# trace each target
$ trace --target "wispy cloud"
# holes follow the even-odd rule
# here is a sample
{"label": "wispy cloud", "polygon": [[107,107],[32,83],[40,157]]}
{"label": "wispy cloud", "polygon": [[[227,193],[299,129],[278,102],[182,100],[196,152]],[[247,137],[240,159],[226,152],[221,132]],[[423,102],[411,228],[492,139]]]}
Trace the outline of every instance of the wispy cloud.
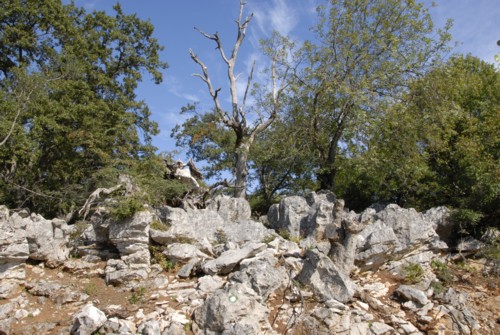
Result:
{"label": "wispy cloud", "polygon": [[274,30],[285,36],[289,35],[297,25],[299,21],[296,8],[290,5],[290,2],[283,0],[272,0],[270,5],[264,5],[260,7],[253,7],[251,8],[254,13],[256,22],[261,33],[266,36],[270,35]]}
{"label": "wispy cloud", "polygon": [[184,92],[181,84],[177,78],[170,76],[165,80],[164,84],[166,87],[168,92],[179,98],[186,100],[190,102],[196,102],[200,100],[198,96],[197,95],[190,92]]}
{"label": "wispy cloud", "polygon": [[447,18],[452,18],[454,22],[451,32],[453,37],[453,41],[459,43],[453,52],[469,53],[486,61],[492,63],[494,59],[494,55],[500,53],[500,48],[496,45],[496,41],[500,38],[499,31],[500,33],[500,7],[495,1],[485,0],[477,0],[473,2],[469,0],[460,0],[446,1],[442,0],[437,2],[437,7],[430,10],[434,20],[438,26],[442,26]]}

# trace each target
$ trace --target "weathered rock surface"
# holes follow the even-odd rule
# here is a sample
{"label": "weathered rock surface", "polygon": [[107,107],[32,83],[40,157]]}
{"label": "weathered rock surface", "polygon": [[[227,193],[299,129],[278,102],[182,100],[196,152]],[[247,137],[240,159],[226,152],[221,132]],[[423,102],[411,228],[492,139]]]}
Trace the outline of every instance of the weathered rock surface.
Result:
{"label": "weathered rock surface", "polygon": [[208,297],[203,305],[195,311],[194,318],[194,326],[195,333],[208,334],[262,334],[265,330],[272,331],[268,321],[268,309],[263,303],[262,298],[254,291],[246,285],[238,283],[228,285],[223,289],[215,291],[212,295]]}
{"label": "weathered rock surface", "polygon": [[[10,214],[6,208],[0,206],[0,227],[6,234],[0,234],[0,297],[9,299],[0,303],[0,333],[61,335],[70,331],[74,334],[157,334],[161,335],[204,334],[450,334],[490,334],[496,331],[500,302],[492,293],[497,291],[486,284],[466,289],[466,283],[474,274],[457,274],[461,284],[441,283],[455,288],[438,287],[440,275],[429,264],[447,250],[435,230],[446,226],[447,209],[438,208],[422,213],[392,205],[371,207],[361,213],[347,212],[342,201],[330,193],[312,193],[305,197],[285,198],[270,210],[268,222],[275,230],[250,219],[248,203],[240,199],[218,198],[206,209],[199,210],[164,207],[157,210],[144,210],[128,220],[114,222],[107,213],[106,206],[98,207],[80,236],[86,251],[81,259],[64,260],[64,265],[55,270],[44,265],[56,266],[63,258],[40,256],[57,246],[74,229],[57,220],[47,220],[27,212]],[[416,263],[424,270],[417,284],[403,285],[405,265]],[[171,260],[175,268],[165,271],[157,260],[152,263],[149,249],[151,240],[155,242],[156,254]],[[29,246],[28,229],[32,233],[38,229],[49,243],[43,247]],[[149,228],[155,219],[165,223],[162,231]],[[40,265],[25,264],[28,258],[40,259]],[[65,244],[60,247],[63,253],[77,244]]]}
{"label": "weathered rock surface", "polygon": [[342,302],[346,302],[353,296],[355,288],[351,280],[344,273],[340,272],[330,258],[319,252],[314,250],[308,250],[305,255],[305,261],[301,273],[297,276],[298,281],[311,287],[320,301],[336,300]]}
{"label": "weathered rock surface", "polygon": [[107,319],[104,313],[97,308],[90,304],[84,307],[81,312],[76,315],[75,316],[73,325],[71,329],[71,334],[78,335],[90,335],[97,331],[101,326],[103,326]]}
{"label": "weathered rock surface", "polygon": [[67,247],[69,228],[65,221],[59,219],[47,220],[39,215],[32,214],[26,227],[26,236],[28,241],[30,253],[30,259],[41,261],[45,262],[48,267],[55,267],[61,265],[69,257],[69,249]]}
{"label": "weathered rock surface", "polygon": [[251,216],[251,209],[248,202],[244,199],[240,198],[235,198],[224,196],[217,196],[207,207],[207,209],[217,212],[225,221],[231,221],[236,222],[242,220],[249,220]]}
{"label": "weathered rock surface", "polygon": [[204,273],[211,275],[218,274],[227,274],[231,272],[242,260],[252,257],[256,255],[268,247],[265,243],[248,243],[240,249],[229,250],[223,253],[217,258],[206,262],[202,265],[202,269]]}

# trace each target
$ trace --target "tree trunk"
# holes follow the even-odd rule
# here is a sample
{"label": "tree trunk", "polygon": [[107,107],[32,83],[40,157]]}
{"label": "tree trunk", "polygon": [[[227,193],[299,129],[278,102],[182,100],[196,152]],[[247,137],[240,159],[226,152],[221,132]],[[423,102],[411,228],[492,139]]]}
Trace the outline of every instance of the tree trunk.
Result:
{"label": "tree trunk", "polygon": [[246,190],[247,182],[248,168],[247,164],[249,153],[250,143],[243,143],[238,146],[236,153],[236,162],[235,169],[236,167],[235,175],[236,179],[235,182],[235,186],[233,196],[236,198],[241,198],[246,199]]}
{"label": "tree trunk", "polygon": [[320,167],[320,171],[322,171],[317,174],[317,178],[320,183],[320,189],[325,190],[334,191],[334,187],[335,179],[337,171],[336,162],[336,157],[338,153],[338,143],[342,134],[343,127],[339,127],[339,128],[334,135],[330,143],[327,159],[323,166]]}

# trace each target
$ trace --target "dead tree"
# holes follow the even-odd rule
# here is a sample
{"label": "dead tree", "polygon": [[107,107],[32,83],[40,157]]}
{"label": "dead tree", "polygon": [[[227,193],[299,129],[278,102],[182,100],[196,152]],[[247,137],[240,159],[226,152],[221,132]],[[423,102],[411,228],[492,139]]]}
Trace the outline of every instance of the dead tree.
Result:
{"label": "dead tree", "polygon": [[246,105],[252,80],[255,63],[253,64],[249,74],[243,98],[240,104],[237,92],[237,76],[234,72],[237,58],[240,47],[245,37],[248,25],[252,19],[253,14],[243,19],[243,11],[246,3],[242,0],[240,0],[240,9],[238,18],[236,22],[237,26],[237,38],[229,57],[223,47],[221,39],[217,32],[212,35],[206,33],[197,28],[194,28],[208,39],[214,41],[227,68],[231,101],[231,109],[229,113],[222,108],[218,95],[221,89],[213,86],[206,66],[190,48],[190,55],[194,62],[198,64],[202,73],[193,74],[202,80],[206,84],[215,106],[215,110],[221,122],[228,128],[233,130],[236,136],[234,151],[235,157],[235,163],[234,168],[235,180],[233,196],[236,197],[246,198],[246,192],[248,169],[248,161],[250,149],[257,135],[269,127],[276,117],[279,109],[279,98],[284,89],[285,81],[283,80],[279,88],[277,87],[276,64],[276,59],[272,59],[271,73],[272,89],[272,101],[269,110],[263,111],[264,110],[257,111],[256,121],[251,123],[248,120]]}

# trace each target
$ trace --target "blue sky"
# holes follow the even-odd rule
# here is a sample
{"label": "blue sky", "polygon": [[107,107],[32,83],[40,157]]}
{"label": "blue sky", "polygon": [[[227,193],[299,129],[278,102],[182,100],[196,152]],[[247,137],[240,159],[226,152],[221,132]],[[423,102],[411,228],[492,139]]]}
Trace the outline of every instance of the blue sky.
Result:
{"label": "blue sky", "polygon": [[[188,51],[190,47],[207,66],[215,87],[225,86],[227,79],[225,69],[212,41],[207,40],[193,28],[196,27],[210,34],[218,32],[227,51],[231,50],[235,39],[236,29],[235,21],[239,10],[239,0],[120,0],[124,13],[130,14],[135,13],[142,19],[149,19],[155,27],[155,36],[165,48],[161,56],[170,66],[164,73],[164,80],[162,84],[156,85],[146,78],[137,91],[139,98],[146,101],[152,112],[152,117],[159,125],[161,132],[152,142],[161,151],[179,150],[179,158],[184,158],[185,150],[175,147],[175,142],[170,137],[171,129],[177,124],[181,124],[185,117],[179,114],[180,108],[188,103],[199,102],[201,109],[212,108],[211,100],[202,81],[191,74],[198,72],[198,66],[191,60]],[[254,18],[250,25],[238,59],[237,71],[245,81],[251,62],[256,59],[257,67],[266,61],[259,52],[258,41],[276,30],[300,41],[310,38],[309,27],[314,24],[316,17],[315,7],[323,0],[247,0],[246,14],[254,12]],[[457,45],[452,52],[469,53],[491,63],[495,54],[500,54],[500,49],[495,42],[500,39],[500,3],[496,0],[435,0],[436,6],[430,10],[437,27],[442,27],[448,18],[454,19],[454,25],[452,30],[453,40]],[[111,12],[112,5],[117,1],[107,0],[75,0],[75,4],[84,7],[88,10],[103,10]],[[430,6],[432,1],[424,0],[425,5]]]}

